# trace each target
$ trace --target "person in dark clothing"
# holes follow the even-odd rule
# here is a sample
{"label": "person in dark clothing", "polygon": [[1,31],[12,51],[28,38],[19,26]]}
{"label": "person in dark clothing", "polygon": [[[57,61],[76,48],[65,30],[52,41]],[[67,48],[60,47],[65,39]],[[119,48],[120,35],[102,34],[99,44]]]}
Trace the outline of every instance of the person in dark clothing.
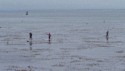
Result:
{"label": "person in dark clothing", "polygon": [[29,36],[29,37],[32,41],[32,33],[30,31]]}
{"label": "person in dark clothing", "polygon": [[107,31],[106,34],[106,39],[108,42],[109,38],[109,31]]}
{"label": "person in dark clothing", "polygon": [[51,38],[51,34],[49,32],[48,36],[48,40],[50,44]]}
{"label": "person in dark clothing", "polygon": [[32,33],[30,31],[29,36],[29,40],[30,50],[32,50]]}
{"label": "person in dark clothing", "polygon": [[26,15],[28,15],[28,11],[26,11]]}

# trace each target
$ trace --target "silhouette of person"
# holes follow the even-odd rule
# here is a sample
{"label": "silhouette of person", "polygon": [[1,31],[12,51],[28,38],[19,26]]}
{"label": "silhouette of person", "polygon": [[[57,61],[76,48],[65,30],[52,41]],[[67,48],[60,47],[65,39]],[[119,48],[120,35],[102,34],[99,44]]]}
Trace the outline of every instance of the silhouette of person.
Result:
{"label": "silhouette of person", "polygon": [[106,39],[108,42],[109,38],[109,31],[107,31],[106,34]]}
{"label": "silhouette of person", "polygon": [[51,38],[51,34],[49,32],[48,36],[48,40],[50,44]]}
{"label": "silhouette of person", "polygon": [[26,15],[28,15],[28,11],[26,11]]}
{"label": "silhouette of person", "polygon": [[32,33],[30,31],[29,36],[29,40],[30,50],[32,50]]}
{"label": "silhouette of person", "polygon": [[32,33],[30,31],[29,36],[29,37],[32,41]]}

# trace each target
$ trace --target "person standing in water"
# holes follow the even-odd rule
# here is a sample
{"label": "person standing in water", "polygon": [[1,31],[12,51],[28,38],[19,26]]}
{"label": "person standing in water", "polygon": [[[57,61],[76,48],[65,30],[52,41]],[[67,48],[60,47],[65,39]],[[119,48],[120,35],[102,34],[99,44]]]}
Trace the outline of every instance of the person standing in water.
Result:
{"label": "person standing in water", "polygon": [[109,31],[107,31],[106,34],[106,39],[108,42],[109,38]]}
{"label": "person standing in water", "polygon": [[51,34],[49,34],[51,33],[47,34],[48,36],[48,40],[50,44],[51,38]]}
{"label": "person standing in water", "polygon": [[30,40],[32,40],[32,33],[30,31],[29,36]]}
{"label": "person standing in water", "polygon": [[32,33],[30,31],[29,36],[29,40],[30,50],[32,50]]}
{"label": "person standing in water", "polygon": [[28,15],[28,11],[26,11],[26,15]]}
{"label": "person standing in water", "polygon": [[31,42],[32,40],[32,33],[30,31],[29,36],[29,40],[26,42]]}

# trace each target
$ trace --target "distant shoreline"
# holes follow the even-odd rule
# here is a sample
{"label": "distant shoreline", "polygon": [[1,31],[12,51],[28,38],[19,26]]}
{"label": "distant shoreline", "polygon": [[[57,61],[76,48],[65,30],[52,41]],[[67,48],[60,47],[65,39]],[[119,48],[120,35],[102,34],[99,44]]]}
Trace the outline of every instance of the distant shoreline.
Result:
{"label": "distant shoreline", "polygon": [[40,10],[41,9],[37,10],[0,10],[0,12],[23,12],[27,11],[34,12],[77,12],[81,11],[79,12],[84,11],[82,12],[87,11],[96,11],[107,12],[110,11],[108,12],[112,11],[116,12],[114,11],[118,12],[116,11],[120,12],[124,11],[125,13],[125,9],[44,9]]}

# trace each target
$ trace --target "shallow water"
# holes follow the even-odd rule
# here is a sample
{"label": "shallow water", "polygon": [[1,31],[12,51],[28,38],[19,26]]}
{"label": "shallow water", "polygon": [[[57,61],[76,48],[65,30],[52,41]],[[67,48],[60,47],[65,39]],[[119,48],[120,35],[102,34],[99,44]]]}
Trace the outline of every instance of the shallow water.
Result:
{"label": "shallow water", "polygon": [[[31,11],[28,16],[25,16],[25,12],[0,12],[0,44],[0,70],[3,71],[24,71],[22,70],[33,71],[84,71],[123,71],[125,70],[124,66],[125,66],[124,60],[125,56],[125,47],[124,49],[125,43],[125,36],[124,38],[125,32],[125,19],[124,21],[125,15],[124,10],[85,10],[81,11],[41,11],[39,12],[35,11]],[[27,41],[29,40],[29,39],[29,32],[33,32],[33,43],[31,47]],[[46,34],[50,32],[52,36],[51,44],[48,44],[48,37]],[[107,42],[105,38],[106,32],[108,29],[109,31],[109,41]],[[32,48],[32,50],[29,49]]]}

